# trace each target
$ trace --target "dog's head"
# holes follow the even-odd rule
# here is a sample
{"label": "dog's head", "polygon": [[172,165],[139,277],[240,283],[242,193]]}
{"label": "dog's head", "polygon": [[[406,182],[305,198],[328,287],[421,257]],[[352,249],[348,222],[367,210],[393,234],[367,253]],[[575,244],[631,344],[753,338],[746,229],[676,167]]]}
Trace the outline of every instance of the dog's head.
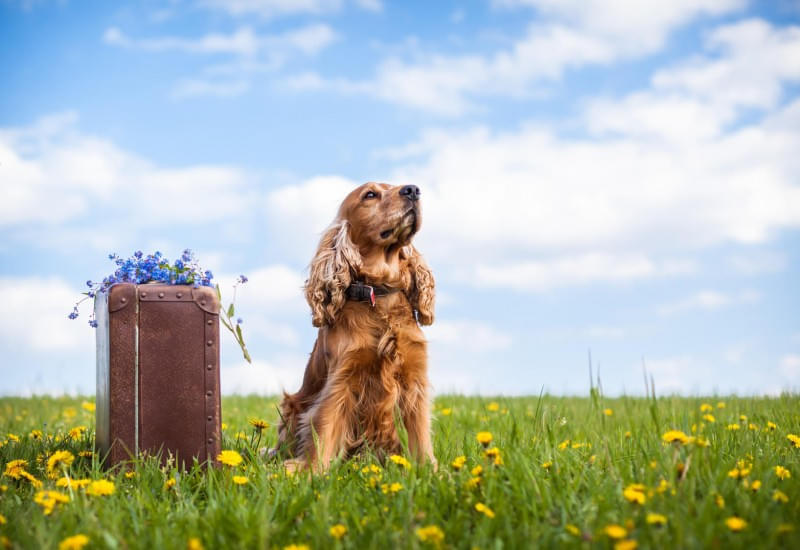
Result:
{"label": "dog's head", "polygon": [[421,325],[433,322],[433,276],[410,241],[421,227],[421,192],[415,185],[393,186],[383,183],[369,182],[355,189],[342,202],[335,220],[322,236],[317,252],[310,266],[310,274],[305,286],[305,294],[312,311],[312,322],[316,326],[333,324],[346,299],[346,291],[351,282],[365,277],[375,284],[388,284],[401,287],[406,293]]}

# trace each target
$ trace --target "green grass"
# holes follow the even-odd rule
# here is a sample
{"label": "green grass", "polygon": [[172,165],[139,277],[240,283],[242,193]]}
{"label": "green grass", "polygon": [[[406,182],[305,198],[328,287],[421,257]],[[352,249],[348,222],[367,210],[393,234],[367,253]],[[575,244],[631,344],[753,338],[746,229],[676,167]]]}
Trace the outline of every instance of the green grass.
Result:
{"label": "green grass", "polygon": [[[443,548],[614,547],[604,528],[611,524],[622,525],[641,548],[754,547],[800,548],[800,448],[793,447],[786,434],[800,434],[800,395],[785,395],[779,398],[603,398],[594,390],[591,398],[481,398],[441,395],[435,403],[434,441],[439,467],[405,467],[389,462],[381,467],[380,479],[370,486],[369,457],[335,463],[325,475],[287,475],[281,464],[260,459],[256,449],[275,442],[275,399],[233,396],[223,400],[224,448],[238,450],[245,458],[241,466],[207,471],[198,467],[183,475],[152,460],[136,464],[134,478],[100,469],[96,457],[79,457],[78,452],[92,449],[93,413],[82,409],[83,398],[2,398],[0,407],[0,469],[13,459],[28,460],[27,470],[44,483],[44,489],[56,489],[55,480],[47,478],[46,460],[54,451],[65,449],[77,456],[68,471],[71,478],[112,479],[116,488],[112,496],[89,496],[83,489],[58,489],[71,497],[47,516],[34,500],[37,491],[29,481],[1,477],[0,533],[12,548],[54,548],[69,535],[86,534],[92,548],[186,548],[189,539],[196,536],[205,548],[281,548],[294,543],[313,548],[433,548],[436,544],[419,540],[416,529],[434,524],[444,533]],[[697,435],[710,443],[709,447],[662,443],[661,434],[673,428],[691,435],[695,425]],[[478,431],[490,431],[504,464],[495,467],[475,438]],[[622,494],[632,483],[643,484],[644,504],[631,503]],[[272,425],[259,439],[248,421],[252,417],[265,419]],[[735,516],[746,520],[747,528],[735,533],[726,526],[726,519]],[[647,513],[662,513],[669,522],[662,527],[647,524]],[[728,475],[741,459],[749,472],[742,481]],[[330,526],[342,523],[348,531],[339,541],[330,536]],[[702,403],[712,404],[715,422],[703,421]],[[75,439],[67,435],[69,428],[86,425],[89,432]],[[478,484],[470,488],[471,468],[484,467]],[[787,467],[792,477],[779,480],[774,467]],[[462,454],[467,464],[457,472],[450,463]],[[489,506],[493,519],[475,510],[477,502]],[[383,493],[381,485],[402,484],[400,491]],[[772,500],[777,489],[790,499],[785,504]],[[250,483],[235,486],[233,475],[247,476]],[[29,433],[36,428],[44,433],[43,440],[34,439]],[[685,466],[684,478],[678,480],[679,463]],[[166,490],[165,481],[176,478],[175,486]],[[762,482],[758,491],[751,490],[755,480]]]}

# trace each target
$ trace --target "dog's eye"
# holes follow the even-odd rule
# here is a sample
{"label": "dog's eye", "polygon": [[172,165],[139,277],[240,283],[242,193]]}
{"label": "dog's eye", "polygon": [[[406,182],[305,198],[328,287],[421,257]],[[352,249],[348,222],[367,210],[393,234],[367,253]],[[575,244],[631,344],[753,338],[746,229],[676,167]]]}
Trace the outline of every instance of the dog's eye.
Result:
{"label": "dog's eye", "polygon": [[368,199],[377,198],[377,194],[373,191],[369,191],[364,194],[363,199]]}

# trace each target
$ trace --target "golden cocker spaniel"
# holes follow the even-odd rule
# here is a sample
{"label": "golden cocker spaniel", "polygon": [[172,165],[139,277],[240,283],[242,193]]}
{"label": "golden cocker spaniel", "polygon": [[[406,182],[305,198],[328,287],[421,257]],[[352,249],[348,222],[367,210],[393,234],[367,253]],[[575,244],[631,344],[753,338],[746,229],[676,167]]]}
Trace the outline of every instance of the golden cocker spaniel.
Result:
{"label": "golden cocker spaniel", "polygon": [[435,464],[431,439],[426,340],[419,325],[431,325],[434,317],[434,277],[424,260],[410,242],[421,226],[420,189],[413,185],[398,186],[371,182],[358,187],[345,198],[334,221],[322,236],[305,285],[305,295],[312,312],[312,322],[319,330],[299,392],[290,395],[286,393],[280,406],[281,417],[278,448],[293,457],[287,467],[325,469],[334,457],[352,455],[365,447],[381,456],[402,451],[396,423],[401,422],[408,433],[408,449],[419,462],[429,460]]}

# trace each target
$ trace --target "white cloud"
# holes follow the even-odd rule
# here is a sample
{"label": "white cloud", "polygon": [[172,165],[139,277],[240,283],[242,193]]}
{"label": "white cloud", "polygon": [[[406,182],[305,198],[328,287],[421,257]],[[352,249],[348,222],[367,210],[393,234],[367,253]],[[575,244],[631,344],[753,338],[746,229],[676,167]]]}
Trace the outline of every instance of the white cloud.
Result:
{"label": "white cloud", "polygon": [[507,332],[501,331],[482,321],[468,320],[443,320],[439,319],[435,324],[425,328],[424,331],[430,343],[430,348],[447,347],[479,353],[508,349],[512,343],[512,338]]}
{"label": "white cloud", "polygon": [[3,349],[18,352],[27,350],[34,354],[80,354],[93,357],[95,342],[95,331],[86,323],[92,306],[84,303],[81,317],[75,320],[67,319],[73,304],[81,298],[81,290],[70,286],[63,279],[56,277],[6,277],[0,277],[0,284],[4,290],[4,305],[8,314],[0,316],[0,339]]}
{"label": "white cloud", "polygon": [[684,262],[657,264],[645,256],[618,256],[601,253],[589,253],[577,256],[558,257],[546,260],[522,262],[513,264],[477,265],[467,280],[479,287],[492,287],[509,288],[520,291],[545,292],[559,287],[581,285],[599,282],[610,283],[621,283],[646,278],[684,274],[693,268]]}
{"label": "white cloud", "polygon": [[[256,15],[265,18],[271,18],[303,14],[320,15],[334,13],[340,11],[345,3],[343,0],[201,0],[200,4],[208,8],[225,12],[232,16],[241,17]],[[377,12],[381,11],[383,6],[381,0],[354,0],[354,4],[360,8],[368,11]]]}
{"label": "white cloud", "polygon": [[782,375],[790,382],[796,385],[800,385],[800,355],[796,354],[788,354],[781,357],[779,364],[779,368]]}
{"label": "white cloud", "polygon": [[[51,226],[85,218],[92,209],[102,208],[104,214],[111,214],[111,224],[124,224],[128,230],[132,228],[187,223],[207,223],[234,217],[246,210],[252,199],[249,177],[238,169],[220,165],[196,165],[177,168],[163,168],[106,140],[78,132],[75,126],[76,115],[70,114],[45,118],[26,128],[0,129],[0,187],[5,198],[0,204],[0,225],[8,227],[31,223]],[[188,196],[213,196],[214,201],[194,201],[191,207],[175,208],[185,203]],[[143,197],[158,197],[158,200],[142,200]]]}
{"label": "white cloud", "polygon": [[[284,186],[270,192],[267,197],[265,206],[268,222],[282,236],[280,244],[284,250],[298,260],[305,262],[310,261],[322,233],[335,218],[340,204],[347,194],[364,182],[358,182],[339,176],[317,176],[294,185]],[[284,229],[291,228],[291,232]]]}
{"label": "white cloud", "polygon": [[290,59],[300,56],[314,56],[337,40],[339,35],[329,26],[321,23],[315,23],[271,35],[256,34],[249,26],[241,27],[229,34],[211,33],[195,38],[164,36],[154,38],[132,39],[115,27],[108,28],[102,37],[107,44],[129,49],[157,53],[175,51],[190,54],[234,56],[234,61],[205,67],[200,75],[179,80],[173,87],[170,95],[175,99],[202,96],[210,96],[222,98],[239,96],[250,89],[253,75],[275,71],[287,63]]}
{"label": "white cloud", "polygon": [[299,356],[283,356],[271,361],[254,360],[252,364],[243,362],[231,367],[223,367],[220,372],[221,382],[221,390],[223,394],[245,394],[275,395],[285,390],[292,393],[298,390],[301,384],[307,357]]}
{"label": "white cloud", "polygon": [[690,296],[672,303],[664,304],[657,308],[657,312],[661,315],[669,315],[682,312],[698,310],[712,311],[736,305],[756,304],[760,299],[761,295],[756,291],[750,290],[746,290],[733,294],[728,294],[710,290],[706,290],[694,294]]}
{"label": "white cloud", "polygon": [[655,89],[689,94],[699,99],[713,102],[728,108],[739,107],[769,108],[777,104],[782,95],[782,82],[800,82],[800,26],[775,27],[760,19],[751,19],[719,27],[710,33],[706,40],[706,49],[715,55],[711,57],[698,57],[676,67],[660,70],[652,77]]}
{"label": "white cloud", "polygon": [[[701,15],[719,15],[738,10],[744,4],[744,0],[670,2],[658,7],[648,3],[624,2],[555,2],[535,0],[527,3],[539,9],[540,18],[529,24],[526,34],[508,49],[490,54],[440,55],[429,52],[410,61],[391,56],[378,65],[374,78],[364,81],[350,81],[346,79],[326,79],[317,75],[291,80],[290,85],[325,87],[345,93],[363,93],[387,101],[429,111],[446,116],[458,116],[475,107],[473,100],[476,96],[495,95],[517,97],[527,97],[541,92],[539,88],[545,82],[560,79],[565,70],[595,64],[608,64],[620,59],[641,57],[661,49],[671,30]],[[504,2],[508,5],[521,2]]]}
{"label": "white cloud", "polygon": [[787,265],[787,259],[785,255],[776,251],[750,250],[745,253],[733,255],[728,258],[728,263],[739,273],[749,276],[754,276],[762,274],[779,272],[785,269]]}
{"label": "white cloud", "polygon": [[[694,357],[688,355],[655,359],[646,359],[645,364],[646,372],[652,377],[655,385],[656,393],[662,395],[666,393],[680,393],[685,394],[692,393],[697,394],[700,387],[709,392],[709,374],[713,371]],[[641,365],[637,365],[633,370],[637,375],[641,374]]]}

